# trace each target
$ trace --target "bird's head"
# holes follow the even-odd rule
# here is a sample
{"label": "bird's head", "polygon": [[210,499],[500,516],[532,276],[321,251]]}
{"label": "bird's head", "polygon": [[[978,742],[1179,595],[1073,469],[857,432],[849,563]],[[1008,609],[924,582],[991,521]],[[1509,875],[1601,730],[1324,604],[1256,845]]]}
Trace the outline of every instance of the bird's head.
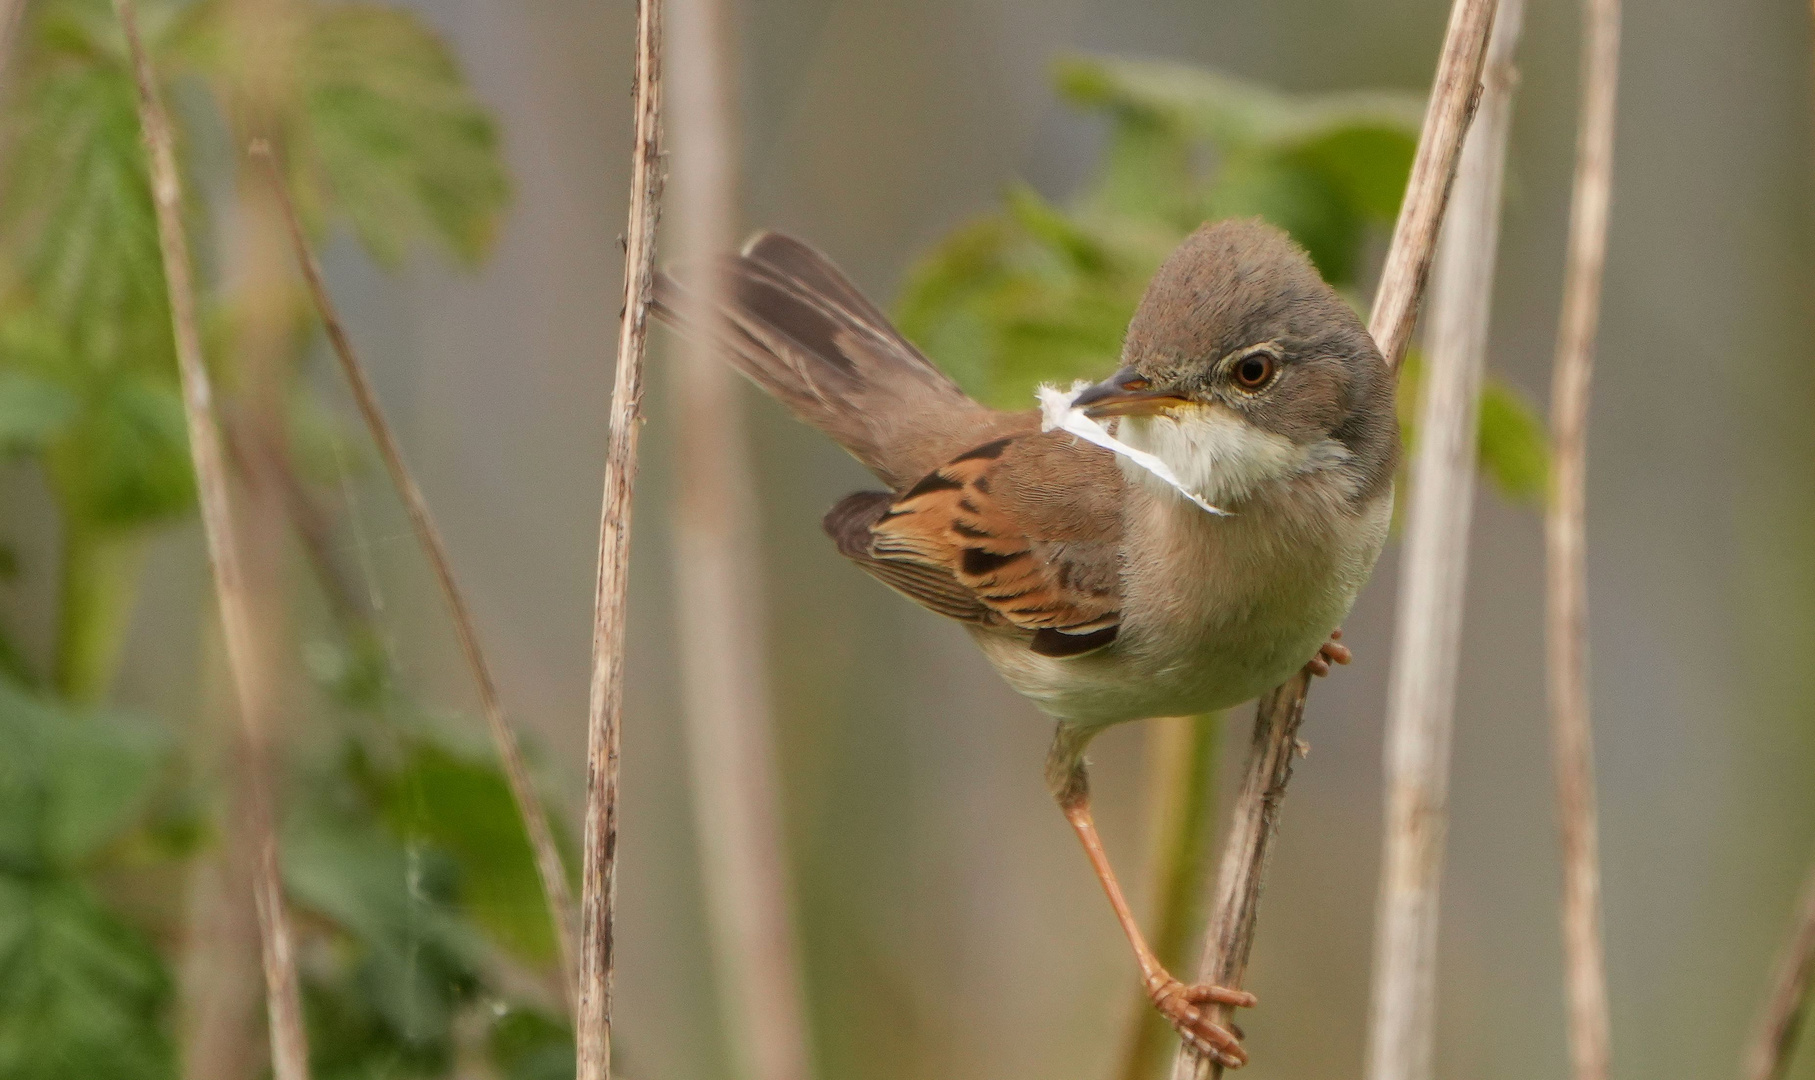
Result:
{"label": "bird's head", "polygon": [[1304,251],[1283,232],[1256,219],[1222,221],[1199,228],[1163,264],[1144,294],[1126,335],[1120,371],[1080,393],[1074,404],[1094,418],[1121,417],[1118,438],[1162,457],[1191,489],[1218,506],[1237,506],[1279,483],[1315,473],[1328,475],[1346,499],[1358,503],[1390,486],[1399,448],[1392,375],[1354,310],[1321,277]]}

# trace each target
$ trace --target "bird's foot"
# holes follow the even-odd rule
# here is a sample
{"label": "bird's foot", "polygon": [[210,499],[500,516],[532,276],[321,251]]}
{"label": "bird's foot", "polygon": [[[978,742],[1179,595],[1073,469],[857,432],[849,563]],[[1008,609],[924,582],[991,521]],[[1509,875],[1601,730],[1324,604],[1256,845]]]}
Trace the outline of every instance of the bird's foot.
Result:
{"label": "bird's foot", "polygon": [[1182,1039],[1199,1053],[1230,1069],[1240,1068],[1249,1058],[1240,1043],[1241,1029],[1232,1024],[1226,1027],[1212,1019],[1212,1004],[1251,1008],[1258,1000],[1250,993],[1208,984],[1185,984],[1162,971],[1149,985],[1149,995],[1156,1009],[1171,1023]]}
{"label": "bird's foot", "polygon": [[1312,675],[1321,677],[1330,675],[1331,664],[1348,665],[1353,657],[1352,650],[1339,643],[1343,633],[1339,628],[1331,632],[1329,640],[1322,644],[1317,655],[1307,663],[1306,668]]}

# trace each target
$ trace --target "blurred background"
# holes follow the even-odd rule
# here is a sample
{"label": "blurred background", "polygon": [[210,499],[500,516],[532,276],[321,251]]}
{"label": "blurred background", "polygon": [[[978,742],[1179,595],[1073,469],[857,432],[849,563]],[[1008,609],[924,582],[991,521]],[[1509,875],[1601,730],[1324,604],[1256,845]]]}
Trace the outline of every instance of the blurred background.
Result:
{"label": "blurred background", "polygon": [[[1594,696],[1616,1076],[1731,1075],[1815,844],[1815,235],[1809,210],[1812,28],[1807,4],[1657,0],[1626,11],[1611,245],[1591,430],[1589,548]],[[80,227],[138,199],[135,133],[105,2],[31,3],[8,65],[7,321],[0,328],[0,613],[8,866],[0,892],[0,1070],[15,1076],[174,1076],[191,1060],[199,986],[240,973],[239,1028],[262,1041],[257,977],[207,899],[224,840],[231,714],[201,538],[182,471],[138,469],[172,445],[168,340],[130,339],[134,304],[161,318],[161,278],[132,263],[148,222]],[[1391,215],[1295,147],[1186,146],[1196,201],[1155,209],[1116,185],[1141,120],[1242,105],[1258,92],[1389,91],[1357,127],[1389,173],[1432,72],[1448,5],[1440,0],[762,0],[736,18],[741,227],[787,229],[826,251],[972,389],[1014,403],[1030,380],[1112,368],[1116,313],[1192,214],[1264,212],[1295,228],[1331,276],[1366,298]],[[336,295],[439,518],[550,807],[578,835],[599,485],[621,278],[634,6],[561,0],[419,0],[321,33],[324,74],[296,115],[291,162]],[[211,325],[232,409],[281,411],[358,615],[338,611],[302,546],[281,547],[287,634],[282,741],[287,877],[298,914],[318,1076],[571,1076],[548,927],[440,597],[294,288],[263,323],[280,377],[257,374],[261,235],[230,133],[263,84],[191,4],[145,4],[186,136]],[[778,772],[814,1055],[825,1078],[1104,1078],[1118,1071],[1139,999],[1125,944],[1040,776],[1049,724],[999,682],[958,628],[892,595],[835,555],[817,520],[836,498],[874,482],[828,442],[741,388],[748,405]],[[1441,935],[1438,1075],[1519,1078],[1565,1074],[1557,861],[1544,707],[1541,528],[1514,433],[1478,498],[1462,668]],[[655,330],[635,523],[620,880],[617,1059],[631,1080],[735,1076],[717,1011],[679,701],[673,604],[673,337]],[[1345,629],[1358,661],[1315,689],[1250,970],[1262,1006],[1244,1019],[1255,1079],[1354,1077],[1362,1059],[1381,818],[1381,731],[1396,589],[1392,548]],[[1523,42],[1489,361],[1514,430],[1548,392],[1574,143],[1579,5],[1530,0]],[[1129,725],[1100,738],[1094,756],[1098,819],[1140,911],[1150,906],[1155,725]],[[369,43],[412,78],[397,125],[359,103],[398,84],[354,55]],[[1149,85],[1106,57],[1175,62],[1243,81]],[[1221,776],[1239,768],[1250,711],[1224,722]],[[1088,294],[1109,314],[1055,329],[1052,309]],[[257,1075],[262,1047],[242,1048],[214,1076]],[[1229,179],[1242,160],[1275,170],[1245,189]]]}

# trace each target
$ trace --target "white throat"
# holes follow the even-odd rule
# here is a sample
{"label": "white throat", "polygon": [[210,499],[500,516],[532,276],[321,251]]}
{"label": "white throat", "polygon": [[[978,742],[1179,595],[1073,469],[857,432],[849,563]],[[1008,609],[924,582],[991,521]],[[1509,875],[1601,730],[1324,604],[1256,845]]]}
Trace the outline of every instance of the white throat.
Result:
{"label": "white throat", "polygon": [[[1302,446],[1281,435],[1260,428],[1228,409],[1215,405],[1195,405],[1175,409],[1161,416],[1123,416],[1116,434],[1121,441],[1162,458],[1189,490],[1214,506],[1229,506],[1254,497],[1270,485],[1297,475],[1333,468],[1353,459],[1353,452],[1338,440],[1328,439]],[[1146,470],[1118,458],[1128,479],[1177,498],[1177,493]]]}

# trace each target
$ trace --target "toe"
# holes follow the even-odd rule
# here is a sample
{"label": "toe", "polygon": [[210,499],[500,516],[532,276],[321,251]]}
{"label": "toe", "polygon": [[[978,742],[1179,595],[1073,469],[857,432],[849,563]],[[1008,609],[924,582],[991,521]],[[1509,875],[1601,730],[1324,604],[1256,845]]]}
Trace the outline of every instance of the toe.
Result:
{"label": "toe", "polygon": [[1199,1052],[1217,1060],[1226,1068],[1240,1068],[1248,1062],[1248,1055],[1232,1033],[1208,1020],[1200,1020],[1190,1034],[1190,1041]]}
{"label": "toe", "polygon": [[1183,998],[1195,1004],[1213,1003],[1242,1008],[1253,1008],[1257,1003],[1257,997],[1249,992],[1208,984],[1197,984],[1184,987]]}

